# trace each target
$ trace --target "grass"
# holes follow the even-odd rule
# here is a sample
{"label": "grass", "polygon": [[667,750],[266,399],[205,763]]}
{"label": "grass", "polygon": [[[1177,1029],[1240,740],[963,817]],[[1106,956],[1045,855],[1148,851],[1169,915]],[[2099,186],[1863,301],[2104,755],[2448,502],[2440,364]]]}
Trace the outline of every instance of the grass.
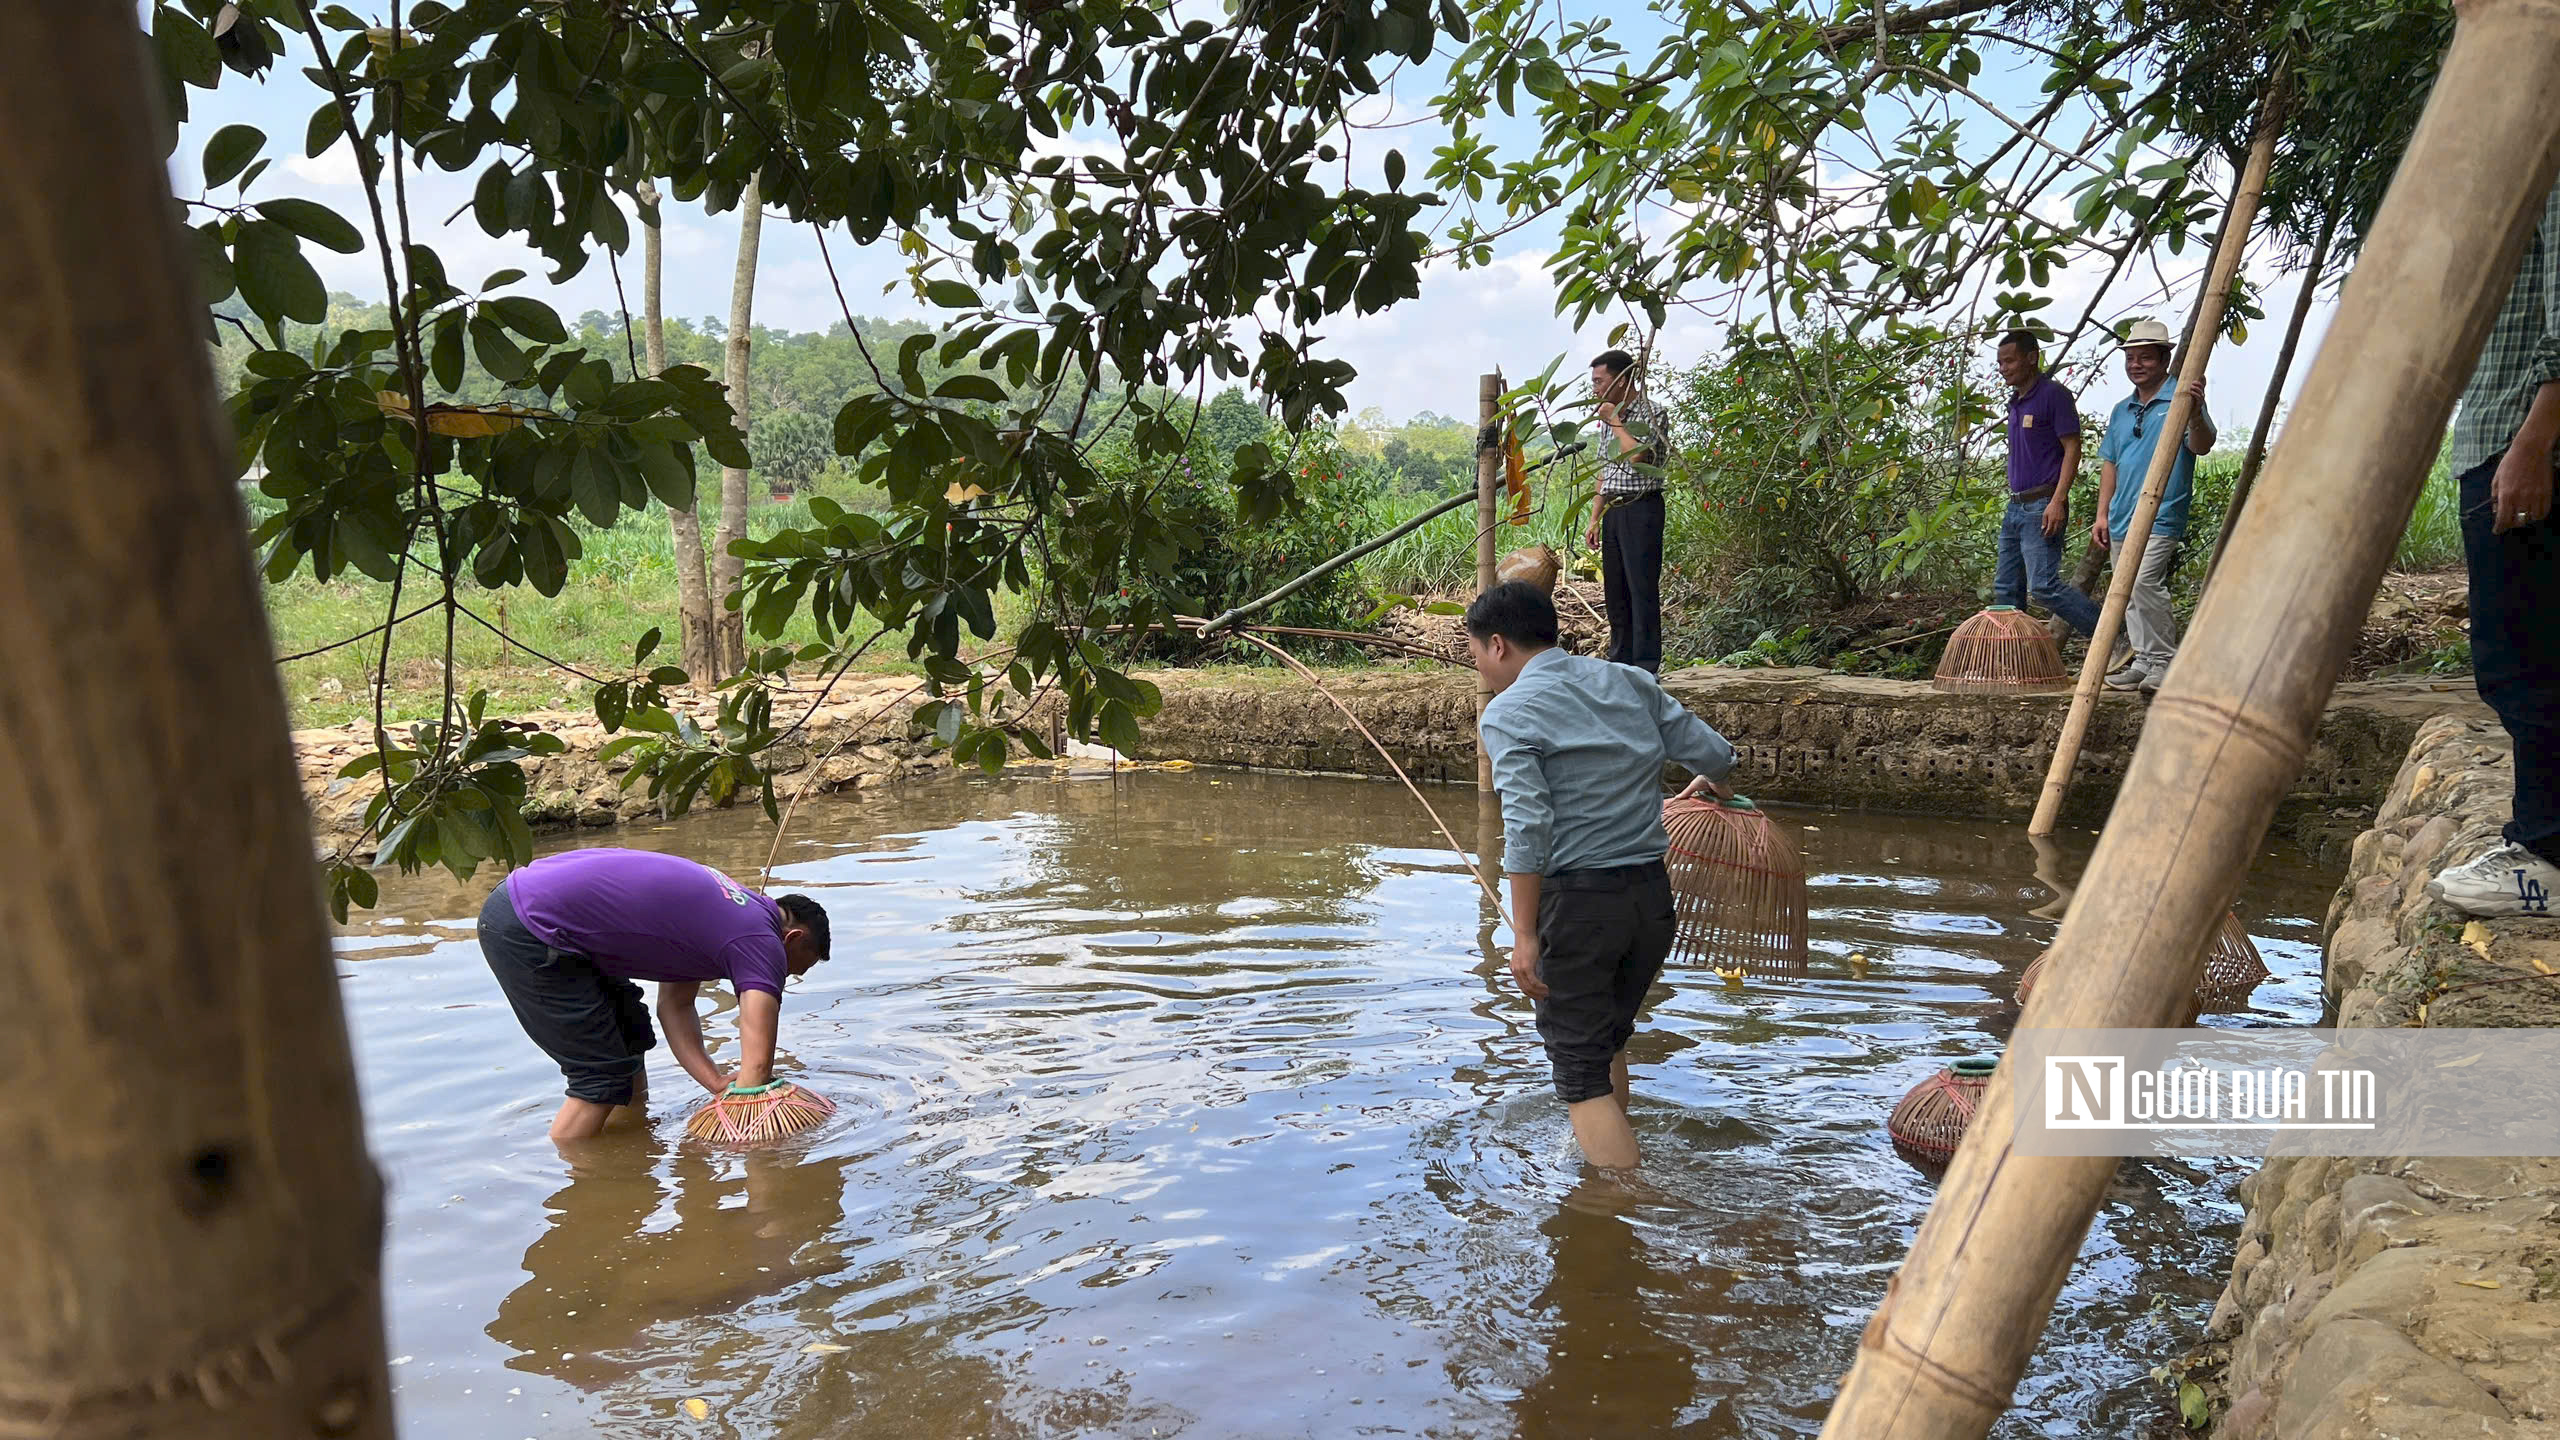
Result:
{"label": "grass", "polygon": [[[595,676],[611,678],[628,672],[634,645],[653,626],[666,634],[652,663],[677,662],[678,603],[671,531],[655,508],[607,531],[572,522],[584,547],[560,595],[546,598],[524,585],[493,591],[466,582],[461,603],[514,638],[512,645],[467,618],[457,618],[454,636],[460,690],[489,689],[495,713],[586,707],[592,684],[541,659],[544,655]],[[306,570],[266,590],[270,629],[279,656],[317,649],[380,625],[389,606],[389,585],[350,573],[323,585]],[[295,725],[313,728],[370,718],[369,681],[382,654],[379,634],[280,667]],[[441,703],[445,619],[439,607],[395,627],[385,716],[403,720],[434,716]],[[754,504],[749,529],[759,536],[809,521],[805,502]],[[433,598],[414,569],[400,605],[404,613]],[[783,638],[794,645],[816,640],[814,626],[800,617]],[[882,671],[908,668],[893,645],[889,659],[875,662]]]}

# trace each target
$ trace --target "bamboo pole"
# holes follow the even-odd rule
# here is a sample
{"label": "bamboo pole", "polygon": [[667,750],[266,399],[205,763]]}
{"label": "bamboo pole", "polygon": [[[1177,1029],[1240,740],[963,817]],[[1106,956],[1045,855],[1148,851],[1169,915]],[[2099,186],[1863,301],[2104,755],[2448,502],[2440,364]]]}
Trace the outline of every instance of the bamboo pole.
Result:
{"label": "bamboo pole", "polygon": [[0,1025],[0,1435],[130,1440],[246,1440],[280,1436],[389,1437],[392,1425],[380,1308],[381,1187],[367,1157],[306,811],[205,344],[204,315],[168,185],[157,77],[128,3],[62,0],[17,11],[0,66],[0,191],[14,197],[0,226],[0,266],[18,293],[0,363],[0,746],[0,811],[13,837],[0,888],[13,998]]}
{"label": "bamboo pole", "polygon": [[2222,323],[2230,287],[2246,246],[2281,126],[2281,77],[2269,87],[2253,143],[2237,185],[2184,354],[2170,409],[2152,451],[2149,470],[2118,551],[2097,631],[2090,639],[2079,682],[2063,726],[2029,833],[2037,837],[2053,834],[2131,596],[2147,542],[2195,406],[2189,389],[2203,378]]}
{"label": "bamboo pole", "polygon": [[[2560,107],[2549,104],[2548,76],[2560,72],[2560,0],[2467,0],[2441,75],[2254,502],[2146,725],[2113,816],[2085,873],[2106,879],[2077,893],[2055,947],[2072,958],[2035,989],[2022,1029],[2141,1027],[2167,1025],[2198,975],[2206,937],[2220,920],[2311,743],[2320,714],[2431,466],[2456,395],[2469,376],[2560,165]],[[2111,1158],[2035,1158],[2014,1150],[2015,1098],[2006,1067],[1994,1078],[1904,1263],[1869,1325],[1823,1432],[1827,1440],[1970,1440],[1983,1435],[2006,1406],[2119,1162]]]}
{"label": "bamboo pole", "polygon": [[[1480,376],[1479,397],[1476,563],[1477,593],[1482,594],[1496,583],[1495,533],[1498,520],[1498,500],[1503,482],[1504,450],[1497,428],[1504,385],[1499,373]],[[1493,785],[1489,754],[1479,741],[1477,776],[1480,793],[1491,793]],[[1489,679],[1480,675],[1477,700],[1479,722],[1492,694]]]}
{"label": "bamboo pole", "polygon": [[2338,223],[2338,213],[2334,209],[2324,219],[2289,320],[2258,420],[2221,524],[2207,570],[2206,586],[2217,570],[2264,461],[2284,387],[2309,312],[2318,291]]}

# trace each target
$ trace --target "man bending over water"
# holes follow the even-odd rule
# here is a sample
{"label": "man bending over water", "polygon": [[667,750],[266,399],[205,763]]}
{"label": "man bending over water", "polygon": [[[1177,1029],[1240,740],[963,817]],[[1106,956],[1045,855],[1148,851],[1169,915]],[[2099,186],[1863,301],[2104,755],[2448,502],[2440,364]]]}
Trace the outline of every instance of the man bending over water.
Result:
{"label": "man bending over water", "polygon": [[1720,798],[1735,755],[1728,743],[1637,668],[1559,652],[1557,618],[1549,597],[1524,582],[1506,582],[1481,593],[1464,615],[1471,657],[1495,693],[1479,724],[1505,819],[1505,854],[1515,938],[1510,968],[1536,1007],[1537,1025],[1581,1149],[1590,1163],[1608,1169],[1634,1168],[1640,1155],[1627,1115],[1629,1089],[1624,1052],[1648,993],[1674,943],[1674,903],[1663,861],[1668,840],[1661,823],[1661,776],[1667,759],[1696,775],[1683,796],[1709,789]]}
{"label": "man bending over water", "polygon": [[[561,1066],[568,1093],[549,1130],[554,1142],[598,1134],[618,1106],[638,1107],[645,1098],[644,1054],[657,1043],[635,980],[658,982],[658,1017],[677,1062],[714,1096],[771,1081],[782,990],[829,954],[829,925],[824,909],[805,895],[763,896],[694,861],[655,852],[595,847],[544,857],[509,876],[491,895],[479,918],[478,937],[486,958],[526,1034]],[[700,984],[726,980],[738,997],[741,1058],[737,1070],[724,1074],[709,1058],[695,1004]]]}

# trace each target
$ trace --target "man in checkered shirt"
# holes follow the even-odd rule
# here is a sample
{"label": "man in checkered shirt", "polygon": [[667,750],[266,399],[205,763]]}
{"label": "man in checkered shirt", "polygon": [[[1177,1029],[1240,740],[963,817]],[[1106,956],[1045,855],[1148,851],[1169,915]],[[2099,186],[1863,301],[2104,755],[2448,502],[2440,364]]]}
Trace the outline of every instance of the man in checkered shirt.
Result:
{"label": "man in checkered shirt", "polygon": [[2513,738],[2513,819],[2487,852],[2436,877],[2428,887],[2434,896],[2475,917],[2549,916],[2560,893],[2560,618],[2560,527],[2552,519],[2555,445],[2560,443],[2560,189],[2552,192],[2454,419],[2449,458],[2457,483],[2469,581],[2469,626],[2476,687]]}
{"label": "man in checkered shirt", "polygon": [[1601,553],[1610,643],[1606,659],[1658,674],[1661,660],[1660,576],[1665,520],[1662,480],[1668,427],[1668,412],[1639,390],[1632,356],[1614,348],[1595,358],[1590,366],[1597,418],[1608,433],[1603,439],[1603,461],[1586,543]]}

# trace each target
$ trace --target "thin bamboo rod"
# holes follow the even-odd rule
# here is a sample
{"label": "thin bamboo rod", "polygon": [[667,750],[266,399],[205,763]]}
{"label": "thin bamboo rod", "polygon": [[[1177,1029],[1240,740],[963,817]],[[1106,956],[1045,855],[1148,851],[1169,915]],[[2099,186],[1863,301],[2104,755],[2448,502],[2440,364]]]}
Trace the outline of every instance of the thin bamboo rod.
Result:
{"label": "thin bamboo rod", "polygon": [[[2466,382],[2560,165],[2560,107],[2549,103],[2548,76],[2560,72],[2560,0],[2467,0],[2440,77],[2260,488],[2144,731],[2112,818],[2085,873],[2107,879],[2078,891],[2056,945],[2074,959],[2034,994],[2022,1030],[2163,1025],[2194,986],[2204,948],[2298,771],[2332,687],[2431,466],[2458,390]],[[1827,1440],[1975,1440],[2007,1406],[2118,1163],[2114,1158],[2036,1158],[2015,1151],[2015,1100],[2004,1064],[1863,1341],[1823,1432]]]}
{"label": "thin bamboo rod", "polygon": [[13,999],[0,1030],[0,1434],[87,1440],[267,1440],[284,1435],[386,1440],[394,1431],[380,1307],[381,1186],[366,1155],[356,1082],[285,707],[205,340],[205,307],[170,192],[159,76],[130,4],[66,0],[14,9],[0,68],[1,268],[15,293],[0,371],[0,668],[10,679],[0,730],[0,806],[14,853],[0,873],[0,920]]}
{"label": "thin bamboo rod", "polygon": [[[1503,483],[1504,451],[1497,429],[1504,385],[1499,373],[1480,376],[1478,449],[1476,567],[1477,592],[1481,594],[1496,584],[1496,551],[1495,532],[1498,522],[1498,501]],[[1493,785],[1489,753],[1479,744],[1477,775],[1479,792],[1491,793]],[[1492,694],[1489,677],[1480,676],[1477,703],[1479,723]]]}
{"label": "thin bamboo rod", "polygon": [[2206,586],[2218,568],[2265,459],[2284,388],[2299,341],[2322,280],[2339,218],[2334,209],[2323,221],[2301,285],[2249,445],[2222,520],[2206,574]]}
{"label": "thin bamboo rod", "polygon": [[2253,144],[2243,168],[2184,354],[2170,409],[2153,448],[2149,470],[2119,550],[2097,630],[2091,638],[2073,701],[2063,725],[2029,834],[2041,836],[2053,834],[2138,575],[2141,559],[2195,406],[2189,389],[2203,378],[2226,311],[2229,290],[2247,243],[2281,126],[2281,75],[2270,84]]}

